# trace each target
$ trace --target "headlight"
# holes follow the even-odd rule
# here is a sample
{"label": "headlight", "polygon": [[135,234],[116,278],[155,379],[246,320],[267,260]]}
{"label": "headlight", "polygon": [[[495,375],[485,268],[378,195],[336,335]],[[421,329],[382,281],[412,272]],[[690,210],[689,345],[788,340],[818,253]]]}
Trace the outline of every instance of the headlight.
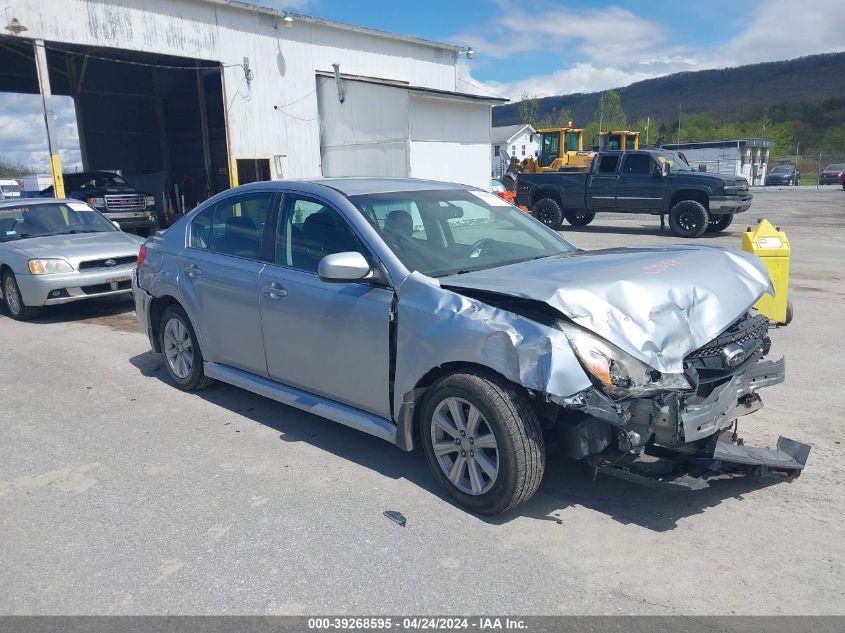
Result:
{"label": "headlight", "polygon": [[93,197],[87,199],[88,205],[98,209],[107,207],[106,206],[104,197]]}
{"label": "headlight", "polygon": [[615,397],[637,397],[667,390],[683,390],[692,388],[683,374],[663,374],[598,336],[584,329],[562,321],[560,325],[567,337],[573,350],[587,371],[600,382],[606,392]]}
{"label": "headlight", "polygon": [[28,266],[31,274],[36,275],[52,274],[73,272],[73,267],[66,261],[62,259],[34,259],[28,261]]}
{"label": "headlight", "polygon": [[145,204],[147,208],[151,208],[155,207],[155,200],[154,196],[146,196],[145,199]]}

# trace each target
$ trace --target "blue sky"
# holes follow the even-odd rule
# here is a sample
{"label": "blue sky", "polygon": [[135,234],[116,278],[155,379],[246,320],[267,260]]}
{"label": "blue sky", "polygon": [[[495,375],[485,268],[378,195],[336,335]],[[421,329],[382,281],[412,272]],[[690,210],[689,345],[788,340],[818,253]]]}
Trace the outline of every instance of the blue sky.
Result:
{"label": "blue sky", "polygon": [[[804,55],[845,50],[845,0],[648,0],[644,1],[552,0],[248,0],[253,3],[367,27],[473,47],[475,58],[459,61],[460,76],[483,91],[518,100],[522,94],[539,96],[603,90],[666,74],[794,58]],[[0,153],[15,161],[45,170],[48,162],[39,97],[32,95],[0,95]],[[71,99],[58,97],[55,107],[63,162],[68,169],[78,168],[81,160]]]}

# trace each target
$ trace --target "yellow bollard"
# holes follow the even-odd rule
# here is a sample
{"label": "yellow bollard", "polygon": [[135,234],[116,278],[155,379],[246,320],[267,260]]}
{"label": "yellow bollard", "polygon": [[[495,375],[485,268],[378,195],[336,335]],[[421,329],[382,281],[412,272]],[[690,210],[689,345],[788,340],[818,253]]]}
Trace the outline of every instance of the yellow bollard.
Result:
{"label": "yellow bollard", "polygon": [[769,271],[775,291],[775,297],[765,294],[754,306],[757,311],[766,316],[772,321],[786,325],[792,320],[792,306],[788,298],[788,285],[790,254],[790,244],[786,234],[778,227],[774,227],[767,219],[762,219],[754,229],[750,228],[742,235],[742,247],[744,251],[754,254],[761,258]]}

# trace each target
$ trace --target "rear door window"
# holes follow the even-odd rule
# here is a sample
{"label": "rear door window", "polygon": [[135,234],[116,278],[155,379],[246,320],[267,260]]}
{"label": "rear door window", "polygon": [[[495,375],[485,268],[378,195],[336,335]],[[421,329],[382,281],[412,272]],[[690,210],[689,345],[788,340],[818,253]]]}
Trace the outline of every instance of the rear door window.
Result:
{"label": "rear door window", "polygon": [[275,194],[268,192],[257,192],[227,198],[204,210],[194,217],[191,226],[191,247],[205,249],[223,254],[252,259],[261,259],[261,246],[264,232]]}
{"label": "rear door window", "polygon": [[619,160],[619,155],[603,155],[600,159],[598,171],[599,174],[606,175],[615,174]]}

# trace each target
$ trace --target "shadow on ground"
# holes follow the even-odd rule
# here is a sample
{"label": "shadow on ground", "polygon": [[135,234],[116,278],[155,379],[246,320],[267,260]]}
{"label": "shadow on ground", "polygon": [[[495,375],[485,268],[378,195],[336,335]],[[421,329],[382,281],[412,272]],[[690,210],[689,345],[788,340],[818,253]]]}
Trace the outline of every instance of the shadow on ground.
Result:
{"label": "shadow on ground", "polygon": [[[661,237],[665,237],[693,242],[684,238],[679,237],[673,234],[668,227],[661,230],[659,224],[654,225],[628,226],[612,226],[593,223],[589,225],[579,227],[565,224],[560,231],[564,237],[580,233],[603,234],[630,235],[651,235]],[[732,226],[724,231],[715,233],[706,232],[697,239],[701,239],[706,240],[721,237],[728,235],[737,230]]]}
{"label": "shadow on ground", "polygon": [[[514,511],[495,517],[476,516],[479,520],[493,524],[503,524],[521,516],[566,523],[566,508],[579,506],[595,510],[622,524],[634,524],[659,532],[673,530],[681,519],[699,514],[729,498],[742,498],[742,494],[771,485],[775,482],[738,479],[711,482],[710,488],[697,491],[654,489],[600,475],[595,479],[583,465],[564,457],[553,445],[547,448],[546,472],[539,491],[532,499]],[[216,382],[213,386],[185,397],[198,397],[279,432],[279,439],[286,442],[304,442],[393,479],[405,479],[448,502],[429,471],[421,451],[406,453],[376,438],[241,389]],[[159,355],[150,351],[131,358],[130,362],[144,375],[172,385]],[[396,508],[410,518],[414,508]]]}
{"label": "shadow on ground", "polygon": [[[31,324],[50,324],[72,322],[81,322],[107,326],[120,331],[136,332],[141,330],[134,316],[134,304],[130,296],[114,296],[95,299],[88,299],[62,304],[42,307],[37,318],[32,319]],[[0,301],[1,308],[0,316],[10,318],[4,304]]]}

